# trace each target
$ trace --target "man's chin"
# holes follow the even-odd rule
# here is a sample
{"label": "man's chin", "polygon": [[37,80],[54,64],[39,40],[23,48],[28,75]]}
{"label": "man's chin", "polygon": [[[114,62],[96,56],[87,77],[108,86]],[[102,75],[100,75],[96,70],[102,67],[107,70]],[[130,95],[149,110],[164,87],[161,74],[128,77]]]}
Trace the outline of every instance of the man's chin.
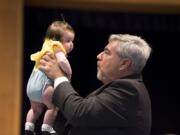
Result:
{"label": "man's chin", "polygon": [[101,73],[99,72],[97,72],[97,79],[101,81]]}

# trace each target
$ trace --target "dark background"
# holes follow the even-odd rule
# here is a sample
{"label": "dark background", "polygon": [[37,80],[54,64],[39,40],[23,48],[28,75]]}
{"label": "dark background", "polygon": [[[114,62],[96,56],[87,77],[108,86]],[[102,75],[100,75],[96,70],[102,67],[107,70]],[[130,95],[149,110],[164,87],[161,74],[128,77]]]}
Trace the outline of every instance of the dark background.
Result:
{"label": "dark background", "polygon": [[[82,96],[86,96],[86,95],[100,86],[101,84],[96,78],[96,56],[104,47],[107,43],[108,38],[111,33],[125,33],[138,35],[145,39],[152,47],[153,51],[146,67],[143,72],[144,81],[147,86],[152,102],[152,113],[153,117],[152,122],[152,135],[162,135],[166,133],[178,133],[179,125],[179,100],[178,96],[179,90],[179,64],[180,28],[180,15],[176,14],[161,14],[117,12],[94,11],[82,10],[68,10],[25,7],[24,10],[24,67],[23,86],[22,119],[22,135],[25,133],[23,133],[26,114],[30,106],[29,101],[26,95],[26,85],[34,64],[30,59],[30,54],[31,54],[37,51],[41,48],[46,30],[49,24],[53,21],[61,18],[60,14],[63,13],[66,21],[70,23],[73,27],[75,29],[76,35],[74,43],[74,50],[70,53],[68,58],[71,64],[73,70],[72,83],[74,87]],[[42,116],[37,123],[36,131],[39,132],[42,119]]]}

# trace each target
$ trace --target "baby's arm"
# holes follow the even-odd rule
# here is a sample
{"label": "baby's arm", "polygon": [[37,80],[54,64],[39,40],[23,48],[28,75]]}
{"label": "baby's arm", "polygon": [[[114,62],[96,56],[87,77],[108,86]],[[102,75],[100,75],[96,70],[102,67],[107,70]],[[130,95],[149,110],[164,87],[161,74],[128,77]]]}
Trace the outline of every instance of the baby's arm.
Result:
{"label": "baby's arm", "polygon": [[72,71],[70,64],[68,60],[63,52],[59,51],[60,52],[55,53],[55,55],[61,69],[66,73],[68,78],[69,78],[69,81],[71,79]]}

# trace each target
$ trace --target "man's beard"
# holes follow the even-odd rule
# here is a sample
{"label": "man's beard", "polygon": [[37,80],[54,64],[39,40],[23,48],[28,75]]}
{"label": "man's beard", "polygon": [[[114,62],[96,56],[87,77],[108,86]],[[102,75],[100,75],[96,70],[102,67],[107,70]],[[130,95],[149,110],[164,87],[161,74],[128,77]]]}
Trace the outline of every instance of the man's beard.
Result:
{"label": "man's beard", "polygon": [[100,80],[101,80],[101,73],[98,69],[97,71],[97,79]]}

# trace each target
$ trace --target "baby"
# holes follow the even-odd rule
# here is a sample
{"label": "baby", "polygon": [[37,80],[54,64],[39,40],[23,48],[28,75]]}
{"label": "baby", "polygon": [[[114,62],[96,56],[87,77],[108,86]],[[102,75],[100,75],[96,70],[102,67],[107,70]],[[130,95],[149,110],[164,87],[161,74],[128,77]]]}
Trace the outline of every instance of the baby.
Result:
{"label": "baby", "polygon": [[31,107],[27,114],[25,126],[25,135],[35,135],[35,130],[34,132],[35,124],[35,123],[44,110],[45,106],[47,109],[44,116],[43,123],[41,127],[41,132],[42,130],[43,135],[56,135],[56,131],[53,128],[54,121],[58,112],[58,108],[53,105],[52,102],[52,95],[54,90],[53,85],[53,81],[48,78],[45,74],[45,73],[39,70],[38,68],[39,62],[43,55],[48,52],[52,52],[54,53],[59,64],[59,66],[66,74],[70,81],[72,73],[71,67],[67,58],[67,54],[72,51],[73,47],[73,42],[75,35],[75,33],[73,29],[67,22],[63,21],[54,21],[48,28],[46,33],[45,40],[42,47],[41,51],[38,52],[31,55],[31,60],[36,62],[28,82],[27,87],[27,97],[28,95],[30,101]]}

